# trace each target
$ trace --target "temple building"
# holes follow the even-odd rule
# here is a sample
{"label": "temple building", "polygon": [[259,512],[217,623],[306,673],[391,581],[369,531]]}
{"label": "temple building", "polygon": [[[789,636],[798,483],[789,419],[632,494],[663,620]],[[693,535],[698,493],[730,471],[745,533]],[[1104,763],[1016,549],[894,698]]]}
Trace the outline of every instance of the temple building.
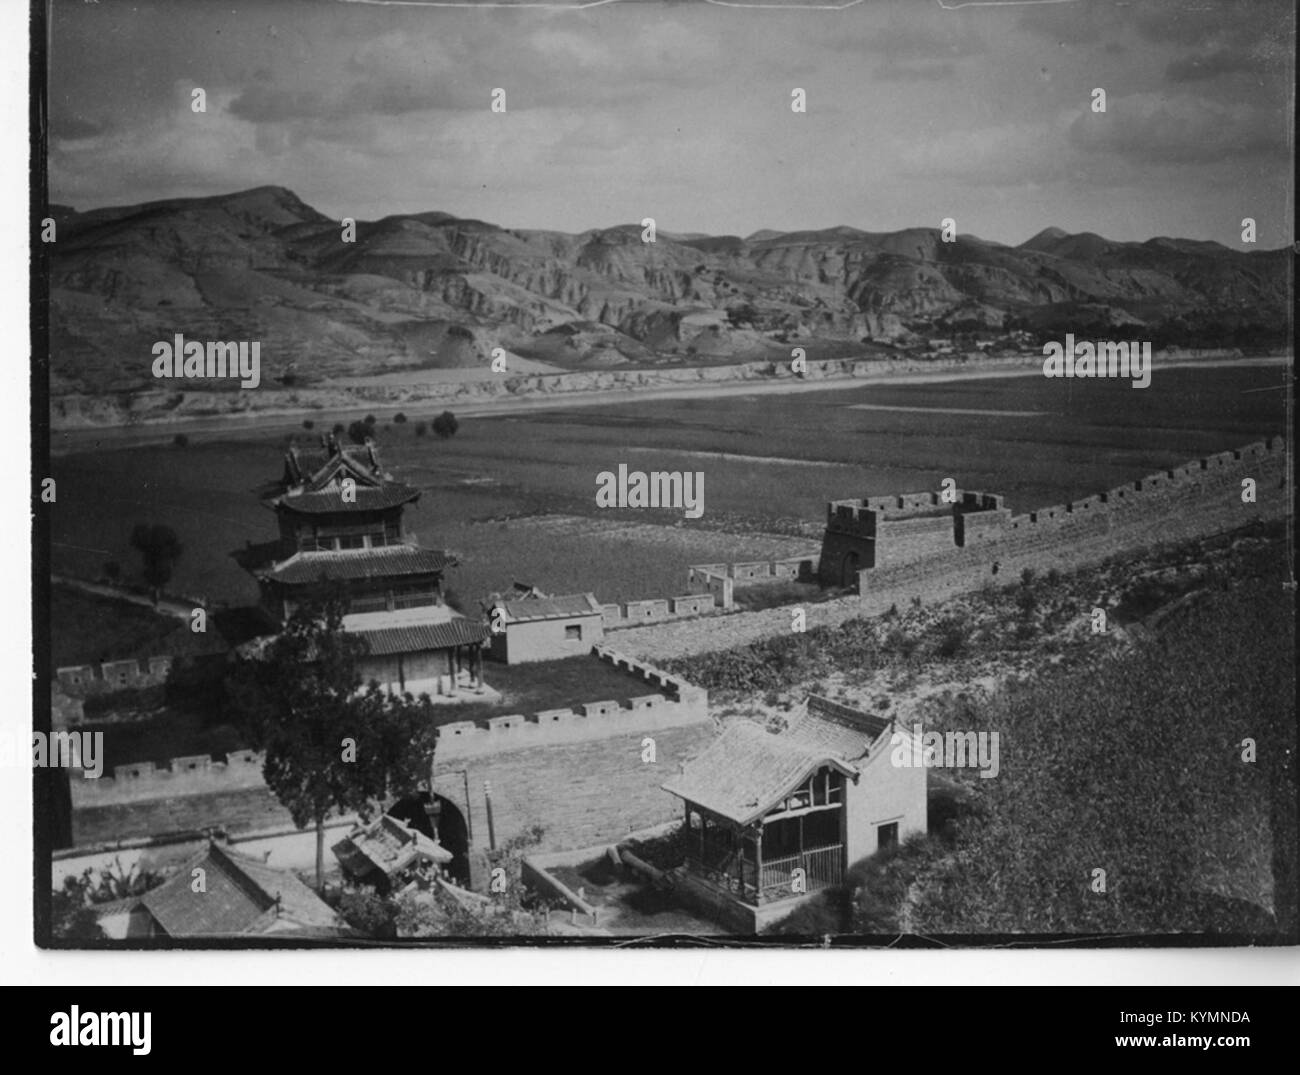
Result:
{"label": "temple building", "polygon": [[262,611],[278,627],[323,583],[342,583],[349,602],[343,628],[360,636],[368,649],[360,668],[365,681],[375,680],[390,690],[429,694],[435,701],[467,696],[478,699],[489,691],[482,682],[482,650],[489,633],[488,625],[465,617],[445,604],[442,575],[457,562],[446,551],[423,548],[404,524],[403,511],[417,502],[421,491],[396,480],[384,470],[375,443],[342,446],[334,436],[326,436],[320,454],[302,453],[295,444],[286,451],[284,473],[262,502],[276,514],[279,540],[245,549],[237,558],[259,583]]}
{"label": "temple building", "polygon": [[893,766],[890,740],[897,731],[892,721],[812,695],[790,717],[786,730],[776,735],[750,720],[732,721],[708,747],[662,787],[684,803],[686,863],[677,873],[679,893],[739,931],[749,933],[787,914],[799,900],[819,890],[843,883],[848,865],[927,829],[927,780],[925,768]]}

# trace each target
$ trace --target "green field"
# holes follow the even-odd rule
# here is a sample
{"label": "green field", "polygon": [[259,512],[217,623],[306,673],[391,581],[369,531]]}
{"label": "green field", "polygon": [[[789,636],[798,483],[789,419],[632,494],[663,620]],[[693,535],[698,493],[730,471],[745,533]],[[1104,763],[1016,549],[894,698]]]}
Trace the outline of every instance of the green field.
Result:
{"label": "green field", "polygon": [[[1241,367],[1156,370],[1150,388],[1136,391],[1125,381],[1049,380],[1036,376],[916,385],[871,386],[837,391],[656,401],[463,420],[454,439],[416,438],[414,408],[404,426],[381,422],[378,434],[388,468],[425,492],[408,521],[425,545],[451,548],[463,559],[447,580],[466,607],[517,578],[554,592],[591,589],[602,602],[682,593],[689,563],[791,555],[816,543],[827,500],[934,488],[947,476],[963,487],[1004,493],[1016,512],[1087,495],[1160,468],[1286,430],[1280,366]],[[59,495],[52,513],[54,571],[97,578],[105,561],[117,560],[129,576],[140,567],[126,540],[137,522],[165,522],[177,530],[186,549],[169,590],[228,604],[250,602],[256,588],[230,557],[234,550],[274,535],[274,517],[259,505],[257,489],[280,473],[283,438],[233,426],[230,436],[194,434],[188,447],[105,447],[52,460]],[[672,509],[602,510],[595,506],[596,474],[622,463],[632,469],[702,471],[706,514],[695,521]],[[948,413],[944,409],[1028,414]],[[860,405],[930,410],[853,409]],[[320,431],[299,435],[310,444]]]}

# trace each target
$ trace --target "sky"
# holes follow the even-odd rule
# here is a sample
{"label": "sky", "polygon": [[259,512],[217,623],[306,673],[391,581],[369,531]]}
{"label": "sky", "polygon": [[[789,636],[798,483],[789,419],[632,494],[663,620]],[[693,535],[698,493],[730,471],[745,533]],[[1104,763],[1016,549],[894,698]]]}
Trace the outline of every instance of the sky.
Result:
{"label": "sky", "polygon": [[[1033,3],[971,3],[960,0],[821,0],[821,6],[758,9],[716,3],[616,0],[588,7],[439,6],[332,0],[264,0],[254,3],[53,0],[48,48],[50,200],[80,209],[222,193],[270,184],[284,186],[330,217],[363,219],[436,210],[506,226],[576,232],[654,218],[660,232],[734,234],[850,225],[870,232],[935,226],[952,217],[959,231],[1014,245],[1048,226],[1137,242],[1158,235],[1214,240],[1240,249],[1243,217],[1256,220],[1258,249],[1289,245],[1292,236],[1295,15],[1291,0],[1063,0]],[[196,86],[206,93],[206,112],[190,107]],[[804,90],[806,112],[792,111],[794,89]],[[491,110],[496,89],[505,90],[505,112]],[[1105,90],[1105,112],[1094,111],[1095,89]]]}

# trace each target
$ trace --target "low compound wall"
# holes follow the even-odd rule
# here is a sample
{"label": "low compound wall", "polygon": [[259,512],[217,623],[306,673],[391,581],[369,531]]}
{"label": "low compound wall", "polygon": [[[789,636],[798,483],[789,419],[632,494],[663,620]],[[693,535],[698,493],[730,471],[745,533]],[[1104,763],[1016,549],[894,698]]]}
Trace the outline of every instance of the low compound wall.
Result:
{"label": "low compound wall", "polygon": [[114,661],[95,665],[65,666],[56,669],[56,678],[63,692],[73,698],[125,689],[160,685],[165,683],[172,667],[173,658],[169,656],[154,656],[149,658]]}
{"label": "low compound wall", "polygon": [[438,729],[437,765],[449,764],[468,758],[511,751],[592,741],[629,733],[657,730],[708,722],[707,691],[602,644],[593,648],[593,654],[653,688],[655,693],[643,693],[620,700],[609,699],[580,703],[570,708],[550,709],[531,714],[509,714],[478,721],[462,721],[443,725]]}
{"label": "low compound wall", "polygon": [[97,779],[85,779],[75,772],[71,781],[73,808],[187,796],[243,788],[264,786],[262,775],[263,756],[253,750],[240,750],[226,755],[223,762],[205,754],[172,758],[168,767],[161,767],[150,761],[114,766],[112,777],[102,776]]}
{"label": "low compound wall", "polygon": [[726,612],[734,609],[734,592],[736,587],[750,586],[768,582],[807,580],[815,576],[818,562],[818,552],[812,551],[800,556],[760,561],[694,565],[688,569],[688,588],[692,594],[711,594],[717,606]]}

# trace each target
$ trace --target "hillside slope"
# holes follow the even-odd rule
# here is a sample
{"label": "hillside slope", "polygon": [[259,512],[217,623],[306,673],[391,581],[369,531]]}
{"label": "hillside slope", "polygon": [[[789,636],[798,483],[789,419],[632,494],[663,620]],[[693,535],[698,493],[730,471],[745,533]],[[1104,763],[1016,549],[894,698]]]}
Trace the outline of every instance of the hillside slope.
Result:
{"label": "hillside slope", "polygon": [[929,337],[992,337],[1020,328],[1034,335],[1124,330],[1163,345],[1275,347],[1285,344],[1289,313],[1290,259],[1287,251],[1239,253],[1214,243],[1160,238],[1133,244],[1049,228],[1015,248],[965,235],[945,244],[935,228],[876,234],[848,227],[800,232],[759,231],[747,238],[658,235],[655,244],[642,242],[639,224],[572,234],[513,230],[436,211],[355,223],[355,236],[284,188],[265,187],[223,196],[91,210],[51,207],[60,231],[51,249],[51,385],[55,394],[121,392],[150,386],[150,347],[180,332],[192,340],[260,340],[264,384],[296,385],[394,370],[486,367],[496,345],[525,358],[568,369],[695,365],[788,356],[791,341],[815,344],[820,358],[892,347],[923,347]]}

